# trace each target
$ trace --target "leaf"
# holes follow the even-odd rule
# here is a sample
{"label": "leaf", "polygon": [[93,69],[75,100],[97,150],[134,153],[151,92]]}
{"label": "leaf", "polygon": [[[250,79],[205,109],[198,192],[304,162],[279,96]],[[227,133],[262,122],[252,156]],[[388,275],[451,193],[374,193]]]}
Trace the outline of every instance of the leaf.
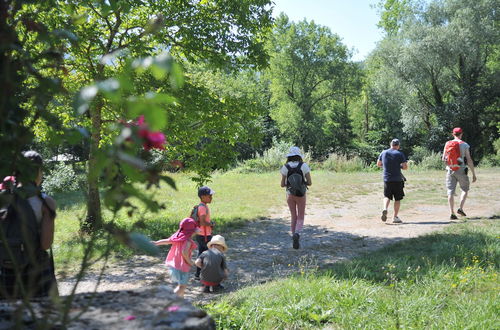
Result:
{"label": "leaf", "polygon": [[161,174],[160,179],[165,182],[174,189],[177,190],[176,184],[174,180],[170,177],[168,176],[162,175]]}
{"label": "leaf", "polygon": [[121,168],[124,174],[131,180],[135,182],[140,182],[142,183],[146,181],[145,177],[144,172],[140,171],[138,171],[136,167],[131,166],[126,163],[124,163]]}
{"label": "leaf", "polygon": [[138,249],[143,251],[149,255],[151,255],[155,256],[159,254],[159,250],[157,246],[151,243],[151,239],[145,235],[135,232],[133,232],[129,234],[130,241],[131,241],[133,246]]}
{"label": "leaf", "polygon": [[178,63],[174,63],[172,67],[170,78],[170,82],[173,88],[181,88],[184,83],[184,75],[181,67]]}
{"label": "leaf", "polygon": [[88,111],[90,103],[97,94],[99,90],[97,86],[95,85],[91,85],[83,88],[80,91],[75,98],[74,104],[74,108],[78,115],[81,115]]}
{"label": "leaf", "polygon": [[70,31],[63,29],[56,29],[52,31],[53,34],[58,37],[63,39],[67,39],[71,42],[73,43],[78,41],[78,37],[73,33]]}
{"label": "leaf", "polygon": [[146,163],[142,160],[139,158],[133,156],[121,151],[120,150],[117,154],[119,159],[141,170],[145,170],[146,168]]}
{"label": "leaf", "polygon": [[118,80],[113,78],[111,78],[97,83],[97,88],[98,86],[99,90],[107,94],[108,94],[112,93],[116,91],[120,88],[120,84]]}

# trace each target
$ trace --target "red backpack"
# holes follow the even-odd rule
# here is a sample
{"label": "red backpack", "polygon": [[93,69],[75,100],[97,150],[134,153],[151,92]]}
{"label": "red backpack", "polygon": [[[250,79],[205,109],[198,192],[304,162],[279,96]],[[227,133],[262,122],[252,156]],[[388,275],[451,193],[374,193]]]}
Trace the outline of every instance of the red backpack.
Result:
{"label": "red backpack", "polygon": [[452,141],[448,141],[445,145],[444,152],[444,157],[448,166],[451,170],[456,171],[460,168],[460,165],[464,162],[461,158],[460,148],[460,144],[464,142],[456,140],[450,140]]}

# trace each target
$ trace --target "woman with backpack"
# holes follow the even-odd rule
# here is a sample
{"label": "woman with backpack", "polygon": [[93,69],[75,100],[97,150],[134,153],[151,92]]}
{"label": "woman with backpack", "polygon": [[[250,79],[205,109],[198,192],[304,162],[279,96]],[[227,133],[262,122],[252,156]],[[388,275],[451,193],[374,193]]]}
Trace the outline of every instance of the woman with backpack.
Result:
{"label": "woman with backpack", "polygon": [[295,249],[299,249],[300,232],[301,232],[304,222],[306,201],[306,196],[307,186],[310,186],[312,183],[309,166],[303,162],[303,157],[298,147],[292,146],[287,156],[287,162],[282,167],[280,171],[282,176],[281,181],[281,187],[286,187],[287,201],[291,214],[292,247]]}
{"label": "woman with backpack", "polygon": [[42,172],[43,161],[41,155],[34,151],[27,151],[23,153],[24,161],[20,162],[19,167],[15,176],[10,176],[4,179],[0,186],[0,194],[9,197],[9,204],[3,205],[0,215],[1,222],[0,235],[3,239],[0,248],[0,299],[45,297],[50,295],[58,295],[52,252],[48,253],[47,250],[51,248],[54,236],[54,223],[56,215],[56,204],[54,199],[41,192]]}

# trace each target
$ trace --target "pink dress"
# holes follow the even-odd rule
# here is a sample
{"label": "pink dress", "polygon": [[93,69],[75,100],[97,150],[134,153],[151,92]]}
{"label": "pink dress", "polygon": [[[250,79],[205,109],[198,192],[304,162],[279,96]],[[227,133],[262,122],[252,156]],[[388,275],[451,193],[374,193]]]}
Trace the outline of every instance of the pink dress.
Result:
{"label": "pink dress", "polygon": [[168,266],[184,272],[189,272],[191,267],[186,261],[182,255],[182,251],[184,247],[187,242],[191,243],[188,254],[190,258],[193,251],[197,246],[193,240],[191,239],[182,242],[173,242],[171,248],[166,258],[165,263]]}

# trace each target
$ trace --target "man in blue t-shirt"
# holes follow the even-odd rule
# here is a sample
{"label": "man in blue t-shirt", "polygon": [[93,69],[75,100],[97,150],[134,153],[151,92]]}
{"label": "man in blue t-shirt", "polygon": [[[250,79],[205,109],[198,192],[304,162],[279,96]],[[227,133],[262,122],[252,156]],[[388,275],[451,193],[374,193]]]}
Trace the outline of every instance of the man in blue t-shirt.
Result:
{"label": "man in blue t-shirt", "polygon": [[403,152],[399,151],[400,145],[400,141],[397,139],[393,139],[390,144],[391,148],[383,151],[380,155],[377,162],[377,166],[383,168],[384,191],[383,208],[381,219],[384,223],[387,219],[387,210],[392,199],[394,198],[394,214],[393,223],[400,223],[402,222],[398,215],[400,203],[404,196],[404,183],[405,179],[400,169],[406,170],[408,167],[406,157]]}

